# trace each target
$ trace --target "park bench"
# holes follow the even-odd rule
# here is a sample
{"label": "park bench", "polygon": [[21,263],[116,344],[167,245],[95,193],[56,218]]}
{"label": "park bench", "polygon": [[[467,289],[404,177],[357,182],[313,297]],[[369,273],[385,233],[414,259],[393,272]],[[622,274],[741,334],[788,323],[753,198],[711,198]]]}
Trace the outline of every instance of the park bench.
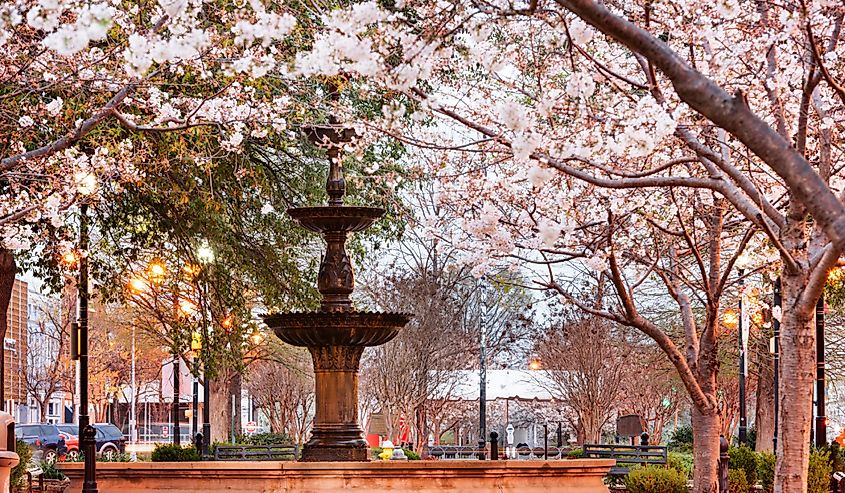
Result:
{"label": "park bench", "polygon": [[583,449],[585,458],[616,459],[616,465],[611,468],[609,474],[612,475],[624,475],[628,473],[631,465],[661,465],[666,466],[667,462],[667,450],[666,446],[632,445],[606,444],[584,444]]}
{"label": "park bench", "polygon": [[279,445],[246,445],[218,446],[215,448],[214,455],[215,460],[256,461],[297,460],[299,453],[299,449],[298,445],[281,444]]}

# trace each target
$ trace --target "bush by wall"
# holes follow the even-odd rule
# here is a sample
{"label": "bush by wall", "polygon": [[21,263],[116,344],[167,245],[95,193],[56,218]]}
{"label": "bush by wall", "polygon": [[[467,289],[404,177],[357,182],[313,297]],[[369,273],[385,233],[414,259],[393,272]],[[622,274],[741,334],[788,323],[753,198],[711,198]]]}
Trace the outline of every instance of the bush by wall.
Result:
{"label": "bush by wall", "polygon": [[573,459],[577,459],[584,458],[584,452],[583,448],[576,448],[571,450],[565,455],[569,458]]}
{"label": "bush by wall", "polygon": [[679,452],[691,453],[693,446],[693,435],[692,428],[689,424],[684,426],[679,426],[673,433],[667,445],[669,450]]}
{"label": "bush by wall", "polygon": [[830,460],[829,451],[821,449],[812,451],[809,462],[808,485],[808,493],[828,493],[830,490],[830,481],[832,473],[832,468]]}
{"label": "bush by wall", "polygon": [[177,445],[169,444],[158,444],[153,451],[151,458],[152,462],[176,462],[197,461],[201,460],[199,453],[193,446],[182,447]]}
{"label": "bush by wall", "polygon": [[667,456],[667,466],[680,472],[688,478],[692,477],[693,465],[693,455],[689,453],[673,452],[669,452]]}
{"label": "bush by wall", "polygon": [[758,454],[745,445],[739,447],[734,447],[729,449],[729,469],[744,470],[747,485],[753,486],[757,484]]}
{"label": "bush by wall", "polygon": [[757,477],[763,489],[764,493],[772,493],[773,491],[774,476],[776,460],[776,456],[772,453],[766,452],[758,452],[758,458]]}
{"label": "bush by wall", "polygon": [[729,493],[749,493],[749,483],[746,477],[744,469],[729,469],[728,474],[728,489]]}
{"label": "bush by wall", "polygon": [[687,493],[687,479],[685,475],[677,470],[672,468],[652,467],[633,468],[624,479],[625,487],[629,493]]}
{"label": "bush by wall", "polygon": [[21,490],[26,490],[27,486],[26,470],[29,465],[33,454],[33,448],[21,440],[17,440],[16,445],[16,451],[20,459],[20,463],[11,470],[10,483],[12,491]]}
{"label": "bush by wall", "polygon": [[241,435],[237,437],[236,442],[237,444],[248,445],[261,445],[265,446],[272,445],[291,444],[293,442],[289,435],[282,433],[257,433],[259,434],[245,435]]}

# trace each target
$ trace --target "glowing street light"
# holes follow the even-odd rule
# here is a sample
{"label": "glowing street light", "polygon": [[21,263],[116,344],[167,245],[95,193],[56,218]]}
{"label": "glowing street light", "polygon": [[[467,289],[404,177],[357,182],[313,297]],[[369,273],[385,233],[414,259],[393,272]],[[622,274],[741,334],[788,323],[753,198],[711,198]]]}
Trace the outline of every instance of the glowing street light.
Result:
{"label": "glowing street light", "polygon": [[723,314],[722,319],[722,323],[727,327],[732,330],[737,328],[739,324],[739,315],[736,311],[732,309],[727,309]]}
{"label": "glowing street light", "polygon": [[263,341],[264,339],[264,335],[256,326],[249,337],[251,342],[256,346],[260,345]]}
{"label": "glowing street light", "polygon": [[534,371],[542,369],[542,362],[539,358],[535,358],[530,361],[528,366],[530,370]]}
{"label": "glowing street light", "polygon": [[213,250],[209,245],[207,240],[203,240],[202,244],[200,246],[197,251],[197,258],[201,264],[208,264],[214,261],[215,255]]}

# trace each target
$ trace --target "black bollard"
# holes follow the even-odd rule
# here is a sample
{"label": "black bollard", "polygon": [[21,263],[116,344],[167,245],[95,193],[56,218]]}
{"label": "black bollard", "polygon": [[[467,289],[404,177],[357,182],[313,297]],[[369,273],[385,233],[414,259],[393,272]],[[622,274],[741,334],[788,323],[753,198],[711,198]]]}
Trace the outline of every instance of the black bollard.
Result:
{"label": "black bollard", "polygon": [[486,443],[484,439],[483,438],[478,440],[478,459],[481,460],[485,460],[485,455],[486,457],[485,451]]}
{"label": "black bollard", "polygon": [[544,425],[544,460],[548,460],[548,425]]}
{"label": "black bollard", "polygon": [[724,435],[720,435],[720,442],[719,471],[719,493],[727,493],[729,488],[728,481],[729,457],[728,452],[729,444]]}
{"label": "black bollard", "polygon": [[643,446],[648,446],[649,444],[649,440],[650,436],[647,432],[643,432],[640,436],[641,441],[640,445]]}
{"label": "black bollard", "polygon": [[497,432],[494,431],[490,433],[490,460],[499,460],[498,445],[498,440],[499,436]]}
{"label": "black bollard", "polygon": [[194,438],[194,445],[197,452],[201,454],[204,449],[203,448],[203,444],[204,440],[203,435],[201,432],[197,432]]}

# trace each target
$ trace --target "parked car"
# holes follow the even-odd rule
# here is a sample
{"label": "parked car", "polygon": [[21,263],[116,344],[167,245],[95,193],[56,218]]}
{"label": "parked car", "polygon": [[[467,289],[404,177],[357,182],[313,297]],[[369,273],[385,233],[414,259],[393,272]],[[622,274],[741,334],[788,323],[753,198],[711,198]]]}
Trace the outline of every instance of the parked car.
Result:
{"label": "parked car", "polygon": [[96,447],[97,453],[102,455],[110,459],[117,453],[125,453],[126,439],[120,429],[113,424],[107,423],[102,423],[98,424],[92,424],[97,431],[96,442]]}
{"label": "parked car", "polygon": [[[115,453],[123,453],[125,450],[125,438],[122,433],[115,425],[106,423],[107,424],[92,424],[97,432],[96,437],[95,448],[97,453],[109,458],[113,457]],[[78,433],[78,425],[67,424],[65,425],[59,425],[59,429],[63,432],[68,433]]]}
{"label": "parked car", "polygon": [[65,439],[68,449],[66,456],[66,460],[71,461],[77,461],[79,458],[79,439],[77,435],[78,433],[78,425],[69,423],[65,424],[58,424],[56,425],[60,433],[65,436]]}
{"label": "parked car", "polygon": [[74,436],[60,430],[57,425],[46,423],[37,423],[33,424],[20,424],[15,426],[16,439],[17,438],[32,446],[42,454],[43,460],[49,463],[53,463],[61,459],[78,457],[79,450],[78,439]]}

